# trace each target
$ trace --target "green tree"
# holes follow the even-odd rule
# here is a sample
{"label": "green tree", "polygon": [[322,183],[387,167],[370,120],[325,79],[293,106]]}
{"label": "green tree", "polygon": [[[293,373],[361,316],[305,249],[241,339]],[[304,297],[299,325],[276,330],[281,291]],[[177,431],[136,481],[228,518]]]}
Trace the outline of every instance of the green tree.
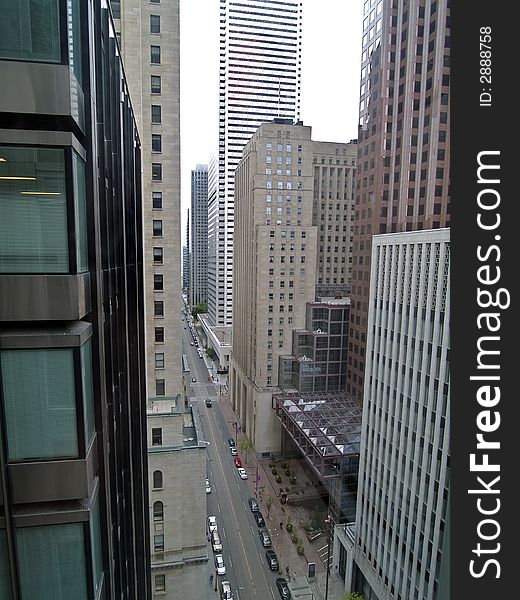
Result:
{"label": "green tree", "polygon": [[203,302],[198,304],[192,309],[192,314],[193,318],[198,318],[198,314],[203,313],[201,314],[207,313],[207,303]]}
{"label": "green tree", "polygon": [[217,358],[217,354],[215,350],[211,347],[207,347],[206,350],[206,352],[211,360],[216,360]]}
{"label": "green tree", "polygon": [[243,436],[242,437],[238,439],[238,445],[241,452],[245,452],[245,463],[247,463],[247,459],[248,453],[249,452],[254,450],[254,444],[250,437]]}
{"label": "green tree", "polygon": [[357,592],[353,592],[349,593],[344,596],[344,600],[364,600],[364,597],[360,594]]}

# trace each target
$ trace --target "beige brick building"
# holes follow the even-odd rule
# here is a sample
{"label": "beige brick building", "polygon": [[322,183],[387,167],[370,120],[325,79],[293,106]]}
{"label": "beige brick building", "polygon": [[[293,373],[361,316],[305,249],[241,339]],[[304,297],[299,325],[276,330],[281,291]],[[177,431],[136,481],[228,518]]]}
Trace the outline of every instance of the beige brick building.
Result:
{"label": "beige brick building", "polygon": [[244,434],[253,439],[257,453],[266,454],[279,451],[280,439],[279,425],[271,410],[272,393],[278,390],[278,357],[292,351],[292,330],[305,328],[306,303],[316,299],[318,281],[324,288],[335,287],[339,295],[347,291],[350,280],[350,225],[352,210],[352,184],[356,152],[356,145],[311,141],[311,127],[283,119],[276,119],[272,122],[262,124],[246,146],[235,174],[235,211],[233,312],[234,316],[230,385],[231,400]]}
{"label": "beige brick building", "polygon": [[[189,439],[191,413],[187,413],[182,398],[182,367],[180,181],[180,119],[179,0],[126,0],[119,2],[112,0],[111,5],[120,35],[121,51],[142,145],[142,172],[144,249],[145,311],[149,447],[148,460],[152,581],[152,593],[165,599],[200,600],[206,580],[207,553],[205,531],[206,506],[204,485],[205,475],[205,446],[199,448],[196,441]],[[152,429],[161,430],[161,442],[153,438]],[[159,487],[153,479],[162,473],[162,481]]]}

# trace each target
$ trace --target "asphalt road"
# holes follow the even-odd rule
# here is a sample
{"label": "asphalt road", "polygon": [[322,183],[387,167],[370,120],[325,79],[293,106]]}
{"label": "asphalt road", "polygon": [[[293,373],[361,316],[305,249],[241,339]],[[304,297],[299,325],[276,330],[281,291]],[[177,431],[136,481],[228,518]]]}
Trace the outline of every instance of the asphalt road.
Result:
{"label": "asphalt road", "polygon": [[[189,390],[190,402],[199,415],[202,426],[204,439],[209,442],[207,457],[207,472],[213,491],[207,495],[207,515],[215,515],[223,547],[222,553],[226,569],[226,575],[217,577],[219,583],[223,580],[230,581],[235,600],[276,600],[280,598],[275,582],[278,573],[270,571],[267,565],[265,555],[266,549],[262,547],[258,533],[259,528],[254,520],[247,501],[251,494],[248,481],[254,482],[255,472],[252,468],[248,471],[249,480],[241,480],[234,465],[227,441],[230,436],[227,424],[219,405],[218,393],[214,384],[207,379],[209,375],[203,358],[199,358],[196,347],[189,345],[192,340],[188,326],[183,332],[183,353],[187,355],[190,368],[189,379]],[[211,571],[216,576],[213,557],[214,553],[209,546],[210,558],[208,576]],[[219,598],[219,593],[214,591],[215,580],[212,586],[208,585],[208,598]],[[205,406],[205,398],[210,398],[213,404],[211,408]],[[191,383],[191,377],[196,377],[197,383]],[[248,469],[242,457],[243,466]]]}

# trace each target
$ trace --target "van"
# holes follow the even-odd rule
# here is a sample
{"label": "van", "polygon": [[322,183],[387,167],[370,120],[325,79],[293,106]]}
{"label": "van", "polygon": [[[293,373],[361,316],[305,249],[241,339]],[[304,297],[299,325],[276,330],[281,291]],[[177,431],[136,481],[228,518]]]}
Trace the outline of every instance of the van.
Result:
{"label": "van", "polygon": [[222,543],[219,534],[217,530],[213,530],[211,534],[211,540],[212,548],[214,552],[218,552],[222,551]]}

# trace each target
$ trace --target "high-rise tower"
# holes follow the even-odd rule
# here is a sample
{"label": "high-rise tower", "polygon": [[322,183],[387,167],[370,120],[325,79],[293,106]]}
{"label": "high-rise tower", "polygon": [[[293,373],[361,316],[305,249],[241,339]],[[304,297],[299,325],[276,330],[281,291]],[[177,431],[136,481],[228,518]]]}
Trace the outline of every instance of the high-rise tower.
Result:
{"label": "high-rise tower", "polygon": [[191,231],[190,240],[190,303],[192,307],[202,303],[207,303],[207,279],[208,257],[208,165],[198,165],[191,173],[191,221],[189,221]]}
{"label": "high-rise tower", "polygon": [[362,402],[365,365],[372,237],[376,234],[446,227],[450,222],[449,199],[449,90],[450,68],[450,13],[448,0],[411,0],[406,3],[395,0],[372,0],[364,2],[360,107],[360,128],[358,146],[355,213],[353,227],[353,249],[350,345],[348,363],[347,390]]}
{"label": "high-rise tower", "polygon": [[[234,202],[234,172],[241,158],[243,148],[261,123],[279,117],[298,120],[300,111],[302,1],[248,0],[220,0],[220,44],[218,193],[210,202],[209,210],[211,241],[214,247],[209,249],[208,280],[208,317],[212,326],[231,325],[232,320]],[[273,165],[273,169],[283,169],[283,165]]]}

